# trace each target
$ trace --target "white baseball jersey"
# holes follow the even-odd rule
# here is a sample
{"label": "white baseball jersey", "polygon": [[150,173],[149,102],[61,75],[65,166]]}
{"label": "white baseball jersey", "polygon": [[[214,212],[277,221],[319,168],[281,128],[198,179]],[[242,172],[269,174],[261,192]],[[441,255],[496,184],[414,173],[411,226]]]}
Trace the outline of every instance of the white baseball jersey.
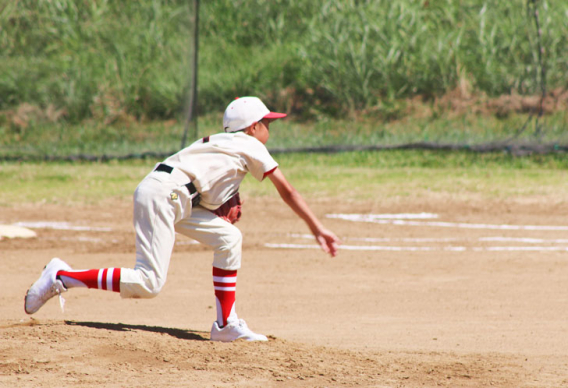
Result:
{"label": "white baseball jersey", "polygon": [[254,137],[241,132],[236,133],[220,133],[198,140],[188,147],[166,159],[164,163],[182,171],[191,179],[201,196],[200,205],[210,210],[215,210],[238,192],[240,184],[249,171],[257,180],[262,181],[266,174],[276,168],[278,164],[272,157],[264,145]]}

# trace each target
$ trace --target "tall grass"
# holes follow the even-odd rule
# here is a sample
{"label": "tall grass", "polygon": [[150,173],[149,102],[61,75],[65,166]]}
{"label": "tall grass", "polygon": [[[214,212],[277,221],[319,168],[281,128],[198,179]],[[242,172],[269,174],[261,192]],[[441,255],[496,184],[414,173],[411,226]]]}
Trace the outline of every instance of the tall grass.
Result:
{"label": "tall grass", "polygon": [[126,114],[139,118],[146,117],[154,118],[172,116],[184,102],[184,92],[190,72],[187,62],[188,41],[186,37],[188,28],[188,10],[184,2],[159,1],[119,2],[106,0],[96,1],[62,0],[21,0],[5,3],[1,16],[0,43],[0,109],[7,109],[25,103],[46,107],[51,105],[64,110],[68,120],[75,122],[88,118],[105,120],[109,123]]}
{"label": "tall grass", "polygon": [[[319,86],[336,100],[348,105],[351,110],[380,105],[381,101],[416,95],[429,96],[439,95],[453,89],[461,83],[469,84],[472,91],[496,95],[514,91],[522,94],[538,92],[539,86],[539,66],[533,15],[528,12],[526,1],[513,0],[504,2],[492,1],[378,1],[334,0],[325,2],[318,14],[311,22],[307,40],[302,48],[302,57],[308,65],[303,68],[307,79],[321,79]],[[568,32],[568,3],[542,1],[540,13],[543,34],[542,43],[546,49],[547,85],[564,87],[568,86],[566,77],[568,40],[564,38]]]}
{"label": "tall grass", "polygon": [[[378,0],[218,0],[201,1],[199,59],[199,113],[218,112],[235,96],[252,94],[262,96],[271,106],[309,116],[324,114],[337,115],[364,109],[387,113],[397,110],[395,100],[419,95],[429,97],[446,93],[461,83],[470,85],[471,92],[496,95],[513,91],[523,94],[538,93],[539,77],[534,24],[525,0],[499,1],[473,0],[452,1]],[[27,119],[78,122],[91,119],[111,124],[129,117],[140,120],[174,118],[183,112],[190,75],[191,11],[187,0],[92,1],[74,0],[21,0],[4,2],[0,7],[0,112],[0,125],[11,125],[16,110],[24,104],[60,114],[28,115]],[[568,88],[568,38],[568,2],[539,0],[539,7],[548,87]]]}

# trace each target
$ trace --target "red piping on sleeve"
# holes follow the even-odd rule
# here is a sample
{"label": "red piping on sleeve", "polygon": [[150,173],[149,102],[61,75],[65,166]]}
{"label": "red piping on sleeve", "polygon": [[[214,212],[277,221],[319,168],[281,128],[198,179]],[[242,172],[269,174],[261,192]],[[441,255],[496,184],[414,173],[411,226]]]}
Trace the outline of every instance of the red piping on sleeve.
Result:
{"label": "red piping on sleeve", "polygon": [[274,168],[264,173],[263,178],[263,179],[265,178],[276,170],[279,167],[274,167]]}

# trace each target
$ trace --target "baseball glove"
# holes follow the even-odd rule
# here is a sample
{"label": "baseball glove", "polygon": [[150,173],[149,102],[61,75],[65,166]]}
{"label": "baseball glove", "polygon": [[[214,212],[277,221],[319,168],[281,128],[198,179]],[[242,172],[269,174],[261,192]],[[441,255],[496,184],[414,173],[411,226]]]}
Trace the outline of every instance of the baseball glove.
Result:
{"label": "baseball glove", "polygon": [[222,218],[228,222],[232,224],[236,223],[241,218],[242,212],[242,205],[243,203],[240,198],[239,193],[238,193],[232,197],[217,209],[213,213]]}

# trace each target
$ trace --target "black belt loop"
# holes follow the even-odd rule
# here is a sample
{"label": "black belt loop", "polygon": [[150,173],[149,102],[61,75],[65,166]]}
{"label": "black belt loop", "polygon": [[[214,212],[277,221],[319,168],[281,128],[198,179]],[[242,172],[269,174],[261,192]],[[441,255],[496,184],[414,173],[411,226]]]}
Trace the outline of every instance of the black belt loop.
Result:
{"label": "black belt loop", "polygon": [[173,167],[161,163],[156,167],[154,171],[160,171],[165,172],[171,174],[172,170],[173,172]]}
{"label": "black belt loop", "polygon": [[[188,189],[188,190],[192,199],[192,207],[194,207],[198,205],[200,201],[201,197],[200,192],[199,194],[193,182],[189,182],[189,183],[184,186]],[[169,174],[171,174],[174,168],[165,164],[161,163],[156,167],[154,171],[158,171],[165,172]]]}
{"label": "black belt loop", "polygon": [[200,202],[201,197],[200,193],[198,193],[196,188],[192,181],[184,186],[188,189],[191,197],[192,195],[192,207],[193,207],[197,206]]}

